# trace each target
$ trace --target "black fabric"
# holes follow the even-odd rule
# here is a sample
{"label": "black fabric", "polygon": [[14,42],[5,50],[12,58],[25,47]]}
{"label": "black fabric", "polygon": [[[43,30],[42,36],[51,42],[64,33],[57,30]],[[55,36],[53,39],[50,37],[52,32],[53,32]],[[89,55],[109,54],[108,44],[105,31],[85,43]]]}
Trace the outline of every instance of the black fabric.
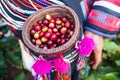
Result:
{"label": "black fabric", "polygon": [[115,16],[119,18],[120,18],[120,13],[114,11],[110,9],[100,6],[94,6],[91,8],[102,11]]}
{"label": "black fabric", "polygon": [[[80,22],[80,37],[82,37],[83,34],[83,26],[84,26],[84,22],[86,21],[84,20],[83,13],[82,13],[82,9],[80,5],[80,3],[82,0],[62,0],[68,6],[73,9],[76,13],[78,15],[79,18],[79,22]],[[81,38],[80,39],[81,39]]]}

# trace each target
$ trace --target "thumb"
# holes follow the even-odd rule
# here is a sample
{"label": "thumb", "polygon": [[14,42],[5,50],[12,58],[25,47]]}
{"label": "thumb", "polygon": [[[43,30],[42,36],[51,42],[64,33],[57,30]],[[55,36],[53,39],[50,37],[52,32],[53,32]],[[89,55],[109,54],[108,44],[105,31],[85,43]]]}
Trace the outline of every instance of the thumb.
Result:
{"label": "thumb", "polygon": [[94,62],[92,66],[93,69],[97,68],[97,67],[100,63],[102,60],[102,51],[99,51],[99,52],[95,50],[94,51]]}
{"label": "thumb", "polygon": [[0,30],[0,38],[3,34]]}

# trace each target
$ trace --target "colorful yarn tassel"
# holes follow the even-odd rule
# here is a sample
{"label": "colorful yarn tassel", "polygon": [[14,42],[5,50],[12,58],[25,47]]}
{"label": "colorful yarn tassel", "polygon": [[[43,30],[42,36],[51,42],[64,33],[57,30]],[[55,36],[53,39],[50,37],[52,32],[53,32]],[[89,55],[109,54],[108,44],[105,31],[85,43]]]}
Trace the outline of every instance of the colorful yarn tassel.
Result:
{"label": "colorful yarn tassel", "polygon": [[59,71],[61,73],[67,73],[69,69],[69,63],[65,62],[62,57],[59,58],[54,60],[54,64],[55,70],[56,68],[58,72]]}
{"label": "colorful yarn tassel", "polygon": [[62,75],[63,79],[64,80],[68,80],[67,76],[64,72]]}
{"label": "colorful yarn tassel", "polygon": [[85,56],[90,55],[90,54],[94,48],[95,45],[93,39],[85,36],[83,40],[79,43],[76,50],[81,56]]}
{"label": "colorful yarn tassel", "polygon": [[57,70],[56,75],[56,79],[54,80],[62,80],[60,78],[60,74]]}
{"label": "colorful yarn tassel", "polygon": [[48,80],[47,76],[45,75],[42,76],[43,80]]}
{"label": "colorful yarn tassel", "polygon": [[77,64],[77,70],[81,71],[80,70],[85,66],[85,59],[84,61],[83,56],[79,56],[79,58]]}
{"label": "colorful yarn tassel", "polygon": [[32,67],[33,69],[36,73],[41,75],[48,74],[49,74],[52,69],[51,62],[48,61],[41,58],[39,59],[35,62],[35,65],[34,63]]}

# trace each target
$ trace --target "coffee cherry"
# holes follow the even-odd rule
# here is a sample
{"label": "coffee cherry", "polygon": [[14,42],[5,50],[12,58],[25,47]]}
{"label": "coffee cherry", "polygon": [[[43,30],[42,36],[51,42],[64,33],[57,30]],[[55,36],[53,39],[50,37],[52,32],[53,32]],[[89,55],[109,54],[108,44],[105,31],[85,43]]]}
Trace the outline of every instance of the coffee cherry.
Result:
{"label": "coffee cherry", "polygon": [[57,35],[56,34],[52,34],[51,39],[52,41],[56,41],[57,39]]}
{"label": "coffee cherry", "polygon": [[48,39],[49,38],[51,37],[51,33],[50,32],[46,32],[44,35],[44,37]]}
{"label": "coffee cherry", "polygon": [[40,39],[36,39],[36,44],[39,45],[42,43]]}
{"label": "coffee cherry", "polygon": [[41,31],[39,34],[39,37],[43,37],[44,33],[44,32]]}
{"label": "coffee cherry", "polygon": [[45,46],[42,44],[38,47],[43,48]]}
{"label": "coffee cherry", "polygon": [[63,22],[60,20],[56,20],[56,24],[61,24]]}
{"label": "coffee cherry", "polygon": [[70,22],[68,20],[65,24],[65,27],[69,29],[70,27]]}
{"label": "coffee cherry", "polygon": [[34,44],[36,44],[36,40],[34,39],[35,38],[31,39],[31,42]]}
{"label": "coffee cherry", "polygon": [[43,26],[42,31],[43,32],[47,32],[48,28],[47,26]]}
{"label": "coffee cherry", "polygon": [[36,39],[39,38],[39,33],[37,31],[34,35],[35,40]]}
{"label": "coffee cherry", "polygon": [[76,28],[75,27],[72,23],[70,27],[72,28],[70,29],[72,29]]}
{"label": "coffee cherry", "polygon": [[67,20],[66,17],[62,17],[61,19],[64,23],[68,21]]}
{"label": "coffee cherry", "polygon": [[55,34],[59,37],[61,35],[60,32],[58,32]]}
{"label": "coffee cherry", "polygon": [[74,31],[70,31],[69,35],[70,34],[71,37],[74,33]]}
{"label": "coffee cherry", "polygon": [[48,27],[51,29],[53,29],[55,26],[55,24],[53,23],[49,23]]}
{"label": "coffee cherry", "polygon": [[52,33],[52,29],[49,28],[48,31],[50,33]]}
{"label": "coffee cherry", "polygon": [[59,31],[58,30],[57,28],[53,28],[53,32],[55,33]]}
{"label": "coffee cherry", "polygon": [[50,23],[55,23],[55,20],[52,18],[50,21]]}
{"label": "coffee cherry", "polygon": [[36,32],[33,28],[30,32],[31,35],[33,36]]}
{"label": "coffee cherry", "polygon": [[60,30],[61,34],[66,34],[67,30],[67,28],[66,27],[62,27]]}
{"label": "coffee cherry", "polygon": [[47,43],[48,45],[52,45],[53,43],[52,39],[51,41],[50,39]]}
{"label": "coffee cherry", "polygon": [[46,25],[50,24],[49,23],[48,20],[43,20],[43,24]]}
{"label": "coffee cherry", "polygon": [[34,30],[39,31],[41,28],[39,24],[36,24],[32,27],[34,27]]}
{"label": "coffee cherry", "polygon": [[39,24],[43,24],[41,23],[44,21],[40,20],[38,22]]}
{"label": "coffee cherry", "polygon": [[52,19],[51,15],[47,14],[46,14],[45,18],[48,20],[51,20]]}
{"label": "coffee cherry", "polygon": [[61,42],[60,42],[62,46],[66,41],[65,39],[61,39]]}
{"label": "coffee cherry", "polygon": [[44,44],[45,43],[49,40],[47,38],[43,37],[42,36],[41,40]]}
{"label": "coffee cherry", "polygon": [[51,15],[47,14],[46,14],[44,19],[43,20],[39,20],[35,25],[33,25],[32,29],[30,31],[31,38],[31,42],[37,47],[44,49],[55,48],[64,44],[73,36],[74,32],[74,28],[75,28],[74,24],[69,21],[65,16],[61,17],[52,17]]}
{"label": "coffee cherry", "polygon": [[56,25],[57,30],[58,29],[62,28],[62,26],[60,25]]}

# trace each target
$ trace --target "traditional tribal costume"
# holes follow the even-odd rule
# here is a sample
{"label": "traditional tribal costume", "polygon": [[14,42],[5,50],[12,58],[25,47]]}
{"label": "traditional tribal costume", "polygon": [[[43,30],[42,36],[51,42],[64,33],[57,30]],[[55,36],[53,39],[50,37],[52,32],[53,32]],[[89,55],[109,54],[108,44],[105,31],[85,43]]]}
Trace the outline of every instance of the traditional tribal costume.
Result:
{"label": "traditional tribal costume", "polygon": [[[86,48],[89,49],[88,48],[90,47],[86,47],[85,49],[82,50],[82,52],[80,47],[85,45],[84,43],[88,44],[86,46],[88,46],[93,45],[90,48],[91,50],[94,46],[94,43],[92,43],[92,40],[87,38],[86,37],[82,39],[83,33],[83,29],[87,30],[102,36],[111,38],[116,37],[116,33],[118,32],[120,25],[120,0],[0,0],[0,13],[5,21],[10,25],[12,30],[19,39],[19,41],[21,49],[22,54],[23,62],[24,67],[31,71],[35,77],[35,80],[78,80],[78,78],[79,70],[84,66],[86,67],[85,63],[86,59],[85,57],[87,53],[86,52]],[[81,42],[81,46],[77,47],[77,49],[75,49],[75,46],[68,51],[62,55],[57,57],[42,56],[38,56],[34,55],[30,51],[22,42],[22,38],[21,34],[22,26],[26,19],[33,13],[39,9],[41,9],[45,7],[53,6],[54,5],[66,5],[72,8],[77,14],[79,18],[81,26],[80,28],[81,28],[79,40],[82,40],[83,44]]]}

